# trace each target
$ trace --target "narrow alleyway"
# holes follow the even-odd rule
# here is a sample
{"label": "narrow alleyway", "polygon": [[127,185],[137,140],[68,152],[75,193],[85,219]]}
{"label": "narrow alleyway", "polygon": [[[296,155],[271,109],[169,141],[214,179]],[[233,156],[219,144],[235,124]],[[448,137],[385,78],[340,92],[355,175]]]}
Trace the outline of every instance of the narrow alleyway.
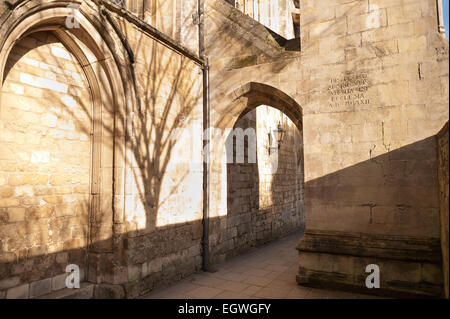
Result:
{"label": "narrow alleyway", "polygon": [[372,296],[311,288],[299,286],[295,280],[298,264],[298,254],[295,247],[302,233],[295,233],[276,241],[257,248],[247,253],[235,257],[216,266],[218,271],[213,273],[198,273],[190,276],[170,286],[155,290],[141,297],[145,299],[194,299],[198,298],[233,299],[276,298],[299,299],[358,298],[373,298]]}

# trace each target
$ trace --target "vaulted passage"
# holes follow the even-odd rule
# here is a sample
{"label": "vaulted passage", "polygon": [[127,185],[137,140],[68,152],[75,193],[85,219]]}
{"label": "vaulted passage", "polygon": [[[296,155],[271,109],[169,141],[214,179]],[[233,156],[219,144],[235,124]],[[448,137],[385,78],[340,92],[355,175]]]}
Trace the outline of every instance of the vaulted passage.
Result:
{"label": "vaulted passage", "polygon": [[[304,228],[303,167],[303,147],[302,134],[289,118],[280,111],[270,106],[262,105],[245,114],[239,118],[227,139],[227,184],[229,232],[233,232],[233,225],[237,223],[235,246],[228,254],[235,255],[250,247],[271,241],[300,228]],[[278,149],[277,130],[279,126],[284,130],[280,144]]]}
{"label": "vaulted passage", "polygon": [[234,89],[227,97],[231,100],[225,112],[216,118],[213,130],[219,134],[214,134],[212,149],[211,193],[220,195],[211,203],[211,262],[215,263],[247,251],[251,248],[280,238],[305,227],[304,200],[303,193],[304,187],[302,109],[290,96],[274,87],[259,82],[249,82]]}

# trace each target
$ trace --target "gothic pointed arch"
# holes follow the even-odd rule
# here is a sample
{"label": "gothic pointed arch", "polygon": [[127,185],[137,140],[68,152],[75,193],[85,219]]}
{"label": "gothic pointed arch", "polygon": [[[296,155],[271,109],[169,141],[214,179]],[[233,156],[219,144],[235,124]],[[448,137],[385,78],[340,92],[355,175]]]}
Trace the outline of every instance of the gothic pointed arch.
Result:
{"label": "gothic pointed arch", "polygon": [[286,114],[301,132],[302,130],[302,108],[292,97],[280,90],[267,84],[256,82],[248,82],[247,84],[241,85],[229,93],[227,97],[231,102],[227,108],[227,114],[219,119],[217,123],[217,127],[233,127],[234,123],[236,120],[250,111],[261,105],[267,105],[275,108]]}
{"label": "gothic pointed arch", "polygon": [[[115,274],[120,271],[107,265],[106,259],[117,266],[121,264],[111,260],[121,255],[120,246],[115,244],[124,237],[115,225],[121,222],[124,207],[124,165],[125,159],[127,114],[131,113],[135,105],[136,98],[132,64],[129,54],[129,48],[125,47],[123,41],[111,21],[106,18],[101,7],[97,7],[95,2],[76,1],[66,1],[44,2],[38,0],[18,1],[14,7],[0,18],[0,92],[8,71],[5,67],[12,49],[22,39],[36,32],[47,32],[56,37],[77,60],[87,80],[92,102],[92,155],[89,242],[89,280],[93,282],[114,282]],[[75,18],[71,25],[67,23],[69,17]],[[78,23],[74,26],[74,20]]]}

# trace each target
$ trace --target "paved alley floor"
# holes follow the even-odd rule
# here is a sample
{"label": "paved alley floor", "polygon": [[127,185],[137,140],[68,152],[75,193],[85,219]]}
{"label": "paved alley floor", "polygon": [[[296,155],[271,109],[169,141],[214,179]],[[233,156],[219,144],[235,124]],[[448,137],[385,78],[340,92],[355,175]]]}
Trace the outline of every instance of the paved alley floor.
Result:
{"label": "paved alley floor", "polygon": [[296,282],[295,278],[298,266],[298,254],[295,247],[302,234],[295,233],[271,243],[255,248],[247,253],[240,255],[215,266],[218,272],[203,272],[194,274],[170,286],[157,289],[139,298],[148,299],[194,299],[203,298],[208,299],[212,298],[219,299],[252,299],[259,298],[263,299],[274,298],[299,299],[336,299],[375,298],[371,296],[311,288],[299,286]]}

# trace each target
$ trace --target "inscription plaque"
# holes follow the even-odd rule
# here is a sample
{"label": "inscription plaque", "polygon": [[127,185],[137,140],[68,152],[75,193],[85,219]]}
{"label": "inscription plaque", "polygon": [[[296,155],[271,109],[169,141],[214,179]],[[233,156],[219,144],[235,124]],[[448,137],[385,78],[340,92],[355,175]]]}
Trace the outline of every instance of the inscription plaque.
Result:
{"label": "inscription plaque", "polygon": [[361,74],[347,74],[340,78],[331,78],[328,88],[329,100],[329,107],[334,109],[335,108],[363,105],[367,105],[370,104],[370,100],[367,96],[367,91],[370,86],[367,74],[363,73]]}

